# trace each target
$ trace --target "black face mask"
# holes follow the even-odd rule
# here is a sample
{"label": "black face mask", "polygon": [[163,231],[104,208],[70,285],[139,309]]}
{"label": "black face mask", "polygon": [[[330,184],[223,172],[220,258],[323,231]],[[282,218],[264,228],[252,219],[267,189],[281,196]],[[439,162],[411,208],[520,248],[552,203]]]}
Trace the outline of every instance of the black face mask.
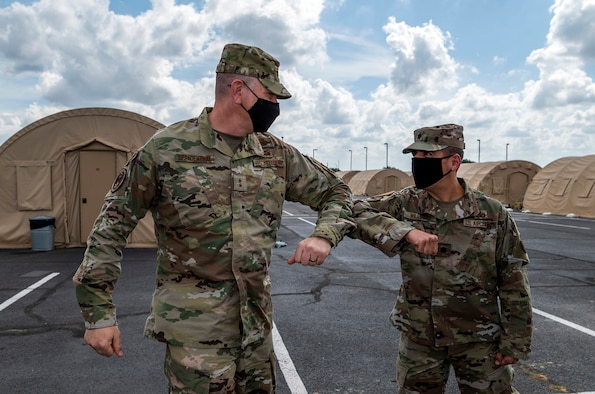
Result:
{"label": "black face mask", "polygon": [[278,116],[279,116],[280,112],[279,104],[258,97],[248,85],[244,81],[244,84],[257,99],[256,103],[248,110],[242,105],[242,106],[248,113],[253,125],[254,132],[266,132]]}
{"label": "black face mask", "polygon": [[412,158],[412,173],[416,187],[420,189],[424,189],[434,184],[450,173],[453,170],[449,170],[446,174],[443,174],[442,165],[442,160],[451,157],[452,155],[440,158]]}

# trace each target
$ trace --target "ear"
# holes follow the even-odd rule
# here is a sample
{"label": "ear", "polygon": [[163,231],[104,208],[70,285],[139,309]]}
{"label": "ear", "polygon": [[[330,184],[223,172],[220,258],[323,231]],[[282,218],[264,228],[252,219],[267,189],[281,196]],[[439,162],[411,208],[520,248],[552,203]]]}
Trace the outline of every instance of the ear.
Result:
{"label": "ear", "polygon": [[461,156],[458,154],[454,154],[452,157],[453,161],[452,162],[452,169],[455,173],[459,169],[462,162]]}
{"label": "ear", "polygon": [[242,101],[241,96],[242,98],[242,93],[244,86],[243,82],[239,79],[234,79],[231,83],[231,94],[233,101],[237,104],[241,103]]}

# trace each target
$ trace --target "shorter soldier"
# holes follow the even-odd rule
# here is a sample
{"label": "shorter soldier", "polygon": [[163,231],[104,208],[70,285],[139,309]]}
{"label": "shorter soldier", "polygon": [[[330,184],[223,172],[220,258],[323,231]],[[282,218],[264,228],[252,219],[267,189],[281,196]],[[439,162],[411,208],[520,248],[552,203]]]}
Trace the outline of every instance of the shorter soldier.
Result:
{"label": "shorter soldier", "polygon": [[415,186],[367,200],[355,202],[354,214],[359,228],[350,235],[377,247],[389,256],[400,255],[403,282],[390,320],[401,332],[397,370],[400,393],[443,393],[452,364],[462,393],[517,393],[512,386],[513,372],[511,365],[529,356],[532,331],[532,314],[526,266],[529,261],[514,220],[501,203],[469,187],[456,173],[462,162],[464,145],[463,127],[453,124],[425,127],[414,131],[415,142],[402,151],[413,154],[412,167]]}

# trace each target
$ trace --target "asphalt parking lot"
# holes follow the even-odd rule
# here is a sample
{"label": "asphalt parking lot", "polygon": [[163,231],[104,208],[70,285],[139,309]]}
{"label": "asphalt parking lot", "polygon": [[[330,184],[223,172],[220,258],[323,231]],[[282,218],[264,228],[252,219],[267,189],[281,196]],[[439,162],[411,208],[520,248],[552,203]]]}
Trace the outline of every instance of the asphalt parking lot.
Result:
{"label": "asphalt parking lot", "polygon": [[[276,348],[280,363],[277,393],[396,393],[395,362],[399,334],[387,320],[400,282],[399,262],[358,241],[345,239],[321,267],[288,266],[286,262],[298,242],[309,234],[316,219],[311,209],[288,202],[279,238],[286,246],[275,249],[271,270],[276,331]],[[82,338],[84,330],[70,279],[81,260],[83,249],[59,249],[45,252],[26,250],[0,250],[0,393],[160,393],[167,392],[162,372],[163,345],[142,337],[142,330],[149,307],[154,281],[154,249],[129,249],[125,251],[123,272],[115,293],[124,345],[125,357],[107,359],[97,355],[85,345]],[[595,348],[595,220],[514,213],[531,260],[529,273],[532,289],[535,326],[533,350],[530,359],[516,366],[515,387],[522,393],[595,393],[595,369],[593,365]],[[450,383],[447,393],[457,393],[455,385]]]}

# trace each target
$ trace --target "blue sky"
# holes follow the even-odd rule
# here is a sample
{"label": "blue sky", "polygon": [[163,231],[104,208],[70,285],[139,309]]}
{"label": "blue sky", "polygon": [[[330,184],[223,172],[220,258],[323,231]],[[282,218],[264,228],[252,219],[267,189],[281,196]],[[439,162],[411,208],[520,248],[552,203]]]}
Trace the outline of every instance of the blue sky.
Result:
{"label": "blue sky", "polygon": [[595,0],[382,0],[365,2],[353,0],[255,0],[239,2],[234,0],[180,1],[76,0],[0,1],[0,144],[20,129],[45,116],[67,109],[93,106],[112,107],[137,112],[166,124],[197,115],[203,107],[213,104],[213,73],[223,44],[234,41],[259,46],[281,60],[281,78],[294,97],[281,103],[281,116],[270,130],[301,150],[332,167],[357,170],[382,168],[385,164],[385,142],[389,144],[389,166],[409,171],[411,158],[399,152],[411,141],[414,128],[444,123],[459,123],[465,127],[467,159],[477,161],[481,144],[481,161],[503,161],[509,143],[509,159],[530,161],[542,167],[561,157],[595,154],[595,85],[593,81],[595,53]]}

